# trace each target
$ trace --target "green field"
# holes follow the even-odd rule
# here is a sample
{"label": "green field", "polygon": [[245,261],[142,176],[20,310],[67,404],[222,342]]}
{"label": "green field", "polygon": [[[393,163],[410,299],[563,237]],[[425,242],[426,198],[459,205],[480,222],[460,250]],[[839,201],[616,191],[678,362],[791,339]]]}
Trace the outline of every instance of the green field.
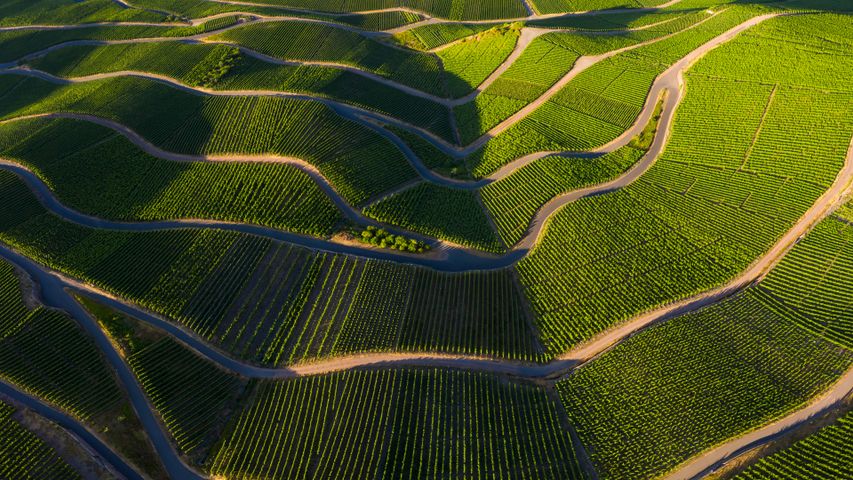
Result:
{"label": "green field", "polygon": [[104,73],[142,72],[168,77],[188,86],[225,91],[255,91],[313,95],[339,101],[402,120],[449,140],[451,136],[447,109],[431,100],[409,94],[398,89],[346,70],[318,65],[278,65],[241,54],[235,47],[223,45],[185,44],[170,42],[66,47],[29,62],[33,68],[66,78],[84,77]]}
{"label": "green field", "polygon": [[[309,176],[295,167],[265,163],[174,162],[153,157],[141,151],[120,135],[109,129],[82,121],[63,119],[52,120],[34,119],[0,125],[0,156],[19,163],[31,169],[55,192],[62,202],[82,212],[100,217],[122,220],[158,220],[188,218],[199,218],[254,223],[316,236],[328,235],[341,217],[334,204]],[[65,150],[65,155],[57,157],[55,153]],[[75,145],[75,151],[68,150],[70,145]]]}
{"label": "green field", "polygon": [[842,479],[850,476],[850,382],[853,366],[853,6],[838,0],[10,0],[0,10],[0,478],[291,479]]}
{"label": "green field", "polygon": [[[211,460],[210,472],[214,475],[249,477],[263,475],[272,478],[305,478],[315,475],[338,478],[372,478],[380,472],[389,478],[409,478],[420,476],[512,476],[516,478],[582,478],[569,436],[560,426],[558,408],[539,387],[507,382],[483,374],[437,370],[379,370],[364,372],[348,372],[300,380],[259,384],[253,401],[231,421],[228,434]],[[281,435],[265,426],[278,424],[292,435]],[[515,458],[515,452],[526,452]]]}
{"label": "green field", "polygon": [[0,468],[0,475],[9,478],[22,478],[68,480],[83,478],[63,460],[52,447],[19,423],[14,416],[16,410],[13,406],[0,402],[0,452],[4,459]]}
{"label": "green field", "polygon": [[[282,60],[300,61],[347,65],[371,72],[409,86],[438,95],[444,94],[441,81],[442,73],[438,59],[432,55],[394,48],[347,30],[310,22],[273,22],[261,24],[248,25],[209,37],[209,41],[220,41],[233,43]],[[292,44],[279,42],[280,37],[293,38]]]}
{"label": "green field", "polygon": [[849,472],[849,468],[853,463],[849,446],[853,440],[853,414],[848,413],[834,423],[823,428],[806,438],[779,452],[762,459],[739,474],[735,478],[742,480],[784,479],[789,480],[800,478],[825,479],[841,478]]}
{"label": "green field", "polygon": [[[767,63],[749,39],[768,31],[780,36],[800,22],[815,21],[790,17],[760,26],[702,59],[688,75],[686,96],[678,110],[670,141],[663,156],[637,182],[613,194],[585,199],[566,206],[551,218],[544,237],[533,253],[517,265],[520,277],[537,316],[540,329],[553,350],[562,351],[633,315],[720,284],[748,266],[803,214],[832,182],[843,163],[851,138],[850,110],[853,106],[853,87],[825,76],[825,90],[798,84],[790,69],[757,68]],[[777,48],[801,52],[800,72],[823,71],[824,59],[809,60],[796,42],[780,40]],[[780,151],[776,146],[781,140],[792,147]],[[837,63],[852,62],[851,57],[836,57]],[[696,149],[696,139],[702,137],[705,147]],[[804,152],[808,152],[810,162],[800,162]],[[749,58],[757,67],[746,72]],[[618,295],[622,302],[610,302],[611,295]],[[718,76],[725,69],[729,78]],[[737,63],[744,67],[725,67]]]}
{"label": "green field", "polygon": [[[158,147],[170,152],[193,155],[215,155],[242,154],[259,156],[270,153],[283,157],[295,157],[315,165],[348,202],[355,204],[413,178],[414,172],[401,153],[388,141],[366,127],[339,117],[327,107],[317,102],[271,97],[221,97],[190,94],[153,81],[127,77],[60,86],[42,80],[14,75],[2,75],[0,79],[0,95],[5,99],[0,118],[7,119],[41,113],[68,112],[107,118],[127,126]],[[252,128],[252,135],[243,135],[244,128]],[[122,98],[122,102],[116,102],[114,97]]]}

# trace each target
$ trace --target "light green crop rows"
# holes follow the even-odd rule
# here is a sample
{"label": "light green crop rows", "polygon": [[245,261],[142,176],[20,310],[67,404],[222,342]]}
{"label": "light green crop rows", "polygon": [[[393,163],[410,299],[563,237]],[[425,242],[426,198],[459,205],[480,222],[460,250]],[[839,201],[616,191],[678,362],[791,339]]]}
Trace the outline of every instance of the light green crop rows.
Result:
{"label": "light green crop rows", "polygon": [[[662,158],[638,181],[619,192],[570,204],[551,218],[547,232],[535,251],[517,265],[521,280],[537,314],[540,329],[554,351],[562,351],[630,316],[717,285],[741,271],[771,246],[829,186],[844,162],[853,130],[853,86],[846,92],[820,91],[786,83],[786,77],[763,77],[762,82],[707,77],[699,74],[707,63],[728,62],[728,57],[717,58],[714,51],[697,64],[697,73],[688,77],[686,97],[679,108],[670,141]],[[739,52],[738,62],[765,62],[768,56],[746,40],[735,40],[727,46]],[[816,60],[811,66],[819,79],[821,60]],[[837,57],[838,61],[853,64],[853,57]],[[798,49],[798,43],[788,42],[787,49]],[[790,147],[779,150],[780,141]],[[774,22],[796,22],[788,18]]]}
{"label": "light green crop rows", "polygon": [[4,459],[0,465],[0,477],[7,478],[24,478],[38,480],[72,480],[82,478],[57,453],[54,449],[24,427],[12,416],[15,412],[15,408],[0,401],[0,455]]}
{"label": "light green crop rows", "polygon": [[627,340],[558,383],[558,389],[581,439],[587,447],[600,475],[609,478],[654,478],[701,452],[729,438],[759,426],[794,409],[831,384],[853,361],[851,354],[814,337],[793,324],[788,316],[766,307],[749,291],[734,298],[696,313],[673,319]]}
{"label": "light green crop rows", "polygon": [[228,434],[210,462],[210,474],[230,477],[309,478],[374,478],[380,475],[384,478],[427,478],[467,476],[478,477],[556,479],[582,478],[573,450],[570,437],[560,424],[557,407],[541,388],[507,381],[477,373],[436,370],[377,370],[373,371],[354,371],[282,382],[267,382],[259,385],[254,401],[232,419]]}

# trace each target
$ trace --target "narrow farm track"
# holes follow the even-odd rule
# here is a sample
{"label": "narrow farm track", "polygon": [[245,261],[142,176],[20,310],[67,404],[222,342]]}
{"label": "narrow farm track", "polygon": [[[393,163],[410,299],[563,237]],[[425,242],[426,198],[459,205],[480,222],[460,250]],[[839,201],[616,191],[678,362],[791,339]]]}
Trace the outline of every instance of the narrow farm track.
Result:
{"label": "narrow farm track", "polygon": [[[163,329],[194,350],[222,367],[244,376],[256,378],[290,378],[364,367],[426,366],[465,369],[519,377],[552,380],[563,376],[650,325],[705,306],[720,300],[757,281],[779,261],[787,250],[816,223],[843,203],[853,179],[853,142],[851,142],[845,164],[832,186],[770,250],[740,277],[726,286],[679,303],[644,315],[596,338],[586,344],[547,364],[539,365],[484,358],[424,353],[382,353],[334,358],[309,364],[280,368],[265,368],[246,364],[209,345],[193,334],[155,315],[133,306],[98,289],[55,272],[4,246],[0,246],[0,256],[19,266],[37,281],[46,304],[69,312],[95,340],[120,376],[147,431],[171,473],[183,470],[181,478],[189,478],[197,476],[176,455],[144,394],[132,374],[93,319],[68,294],[66,289],[83,292],[120,311]],[[699,456],[672,474],[672,478],[694,478],[704,474],[740,452],[771,440],[830,408],[853,389],[853,369],[826,392],[802,409],[772,424],[733,440]]]}
{"label": "narrow farm track", "polygon": [[[66,285],[55,276],[26,257],[4,246],[0,246],[0,257],[20,267],[39,285],[39,298],[47,306],[60,309],[72,316],[94,342],[118,377],[120,385],[126,393],[143,426],[170,478],[181,479],[199,479],[204,478],[185,464],[174,449],[168,436],[165,432],[153,407],[149,402],[136,378],[129,367],[115,349],[106,335],[80,304],[65,290]],[[86,428],[72,419],[67,426],[61,422],[59,418],[56,422],[85,437]],[[143,478],[138,475],[130,478]]]}
{"label": "narrow farm track", "polygon": [[[740,32],[780,14],[768,14],[753,18],[716,37],[692,52],[668,69],[656,79],[651,88],[643,108],[632,126],[615,139],[602,147],[584,152],[568,152],[550,151],[533,153],[515,159],[483,179],[472,181],[452,179],[438,174],[427,168],[403,141],[385,129],[375,127],[376,123],[393,125],[419,135],[454,157],[461,158],[475,151],[491,137],[488,133],[467,147],[461,149],[421,128],[389,116],[330,99],[306,94],[287,93],[278,91],[246,90],[235,91],[213,90],[189,86],[170,77],[142,72],[113,72],[69,79],[60,78],[44,72],[29,69],[9,68],[0,73],[31,75],[50,81],[71,83],[100,80],[106,78],[124,76],[136,76],[162,82],[186,91],[203,94],[229,96],[277,96],[318,101],[324,103],[345,118],[367,125],[382,133],[399,147],[413,166],[425,180],[444,186],[455,188],[475,189],[506,177],[519,168],[549,155],[562,155],[568,157],[586,156],[607,153],[625,145],[644,128],[654,111],[657,100],[663,91],[668,91],[673,101],[666,104],[662,114],[664,118],[670,118],[680,96],[676,95],[680,86],[682,72],[713,48],[733,38]],[[643,43],[594,57],[580,57],[571,71],[541,96],[494,128],[505,129],[518,122],[553,96],[567,83],[582,71],[600,61],[625,50],[641,46]],[[271,63],[283,61],[258,53]],[[638,175],[643,172],[632,170],[632,175]],[[587,194],[600,193],[597,188]],[[608,191],[613,189],[615,185],[607,185]],[[699,22],[688,28],[693,28],[703,22]],[[567,196],[562,202],[571,201]],[[534,38],[527,38],[528,44]],[[366,118],[375,122],[365,122]],[[650,41],[657,41],[667,36]]]}
{"label": "narrow farm track", "polygon": [[114,472],[129,480],[141,480],[145,478],[139,473],[120,455],[113,450],[85,426],[69,415],[40,399],[4,381],[0,381],[0,393],[12,399],[16,402],[35,412],[42,417],[60,426],[69,433],[88,450],[97,454],[104,463]]}
{"label": "narrow farm track", "polygon": [[[328,373],[362,367],[425,366],[454,368],[536,379],[555,380],[567,375],[574,369],[594,359],[638,332],[655,324],[702,308],[722,300],[761,280],[812,227],[843,204],[853,191],[853,141],[851,141],[844,167],[832,185],[798,221],[761,257],[735,279],[720,287],[645,313],[615,327],[545,364],[536,364],[483,357],[422,352],[404,353],[380,353],[335,357],[311,363],[278,368],[269,368],[248,364],[208,344],[205,340],[157,315],[95,287],[43,266],[0,243],[0,255],[20,267],[38,281],[44,290],[69,288],[86,294],[116,309],[166,331],[202,355],[226,369],[247,377],[268,378],[288,378]],[[47,301],[57,296],[46,291],[43,296],[48,305],[64,309],[60,297],[52,303]],[[159,225],[169,222],[149,222],[135,225],[158,225],[156,229],[171,228]],[[387,253],[368,249],[367,253]]]}
{"label": "narrow farm track", "polygon": [[798,410],[765,426],[724,443],[697,456],[687,462],[665,477],[666,480],[688,480],[704,478],[722,466],[727,462],[748,451],[773,441],[812,420],[837,408],[847,396],[853,392],[853,368],[851,368],[829,389]]}
{"label": "narrow farm track", "polygon": [[286,10],[318,15],[341,16],[356,14],[369,14],[389,12],[406,12],[418,14],[427,18],[426,22],[417,22],[400,28],[387,30],[390,33],[398,33],[407,29],[426,24],[450,23],[490,24],[547,19],[576,16],[599,15],[652,12],[664,9],[678,4],[682,0],[670,0],[655,7],[633,8],[618,8],[603,10],[595,10],[572,12],[562,12],[550,14],[544,14],[532,13],[533,9],[525,5],[527,10],[533,14],[522,17],[512,17],[483,20],[455,20],[434,16],[425,11],[406,7],[398,7],[348,12],[332,12],[290,7],[283,5],[236,0],[210,0],[211,2],[229,5],[246,6]]}

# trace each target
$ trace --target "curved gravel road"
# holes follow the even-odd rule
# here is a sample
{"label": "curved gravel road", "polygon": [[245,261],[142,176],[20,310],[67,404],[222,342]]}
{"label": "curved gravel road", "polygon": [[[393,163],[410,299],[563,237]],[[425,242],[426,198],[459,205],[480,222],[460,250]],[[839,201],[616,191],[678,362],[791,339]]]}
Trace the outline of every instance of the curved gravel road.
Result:
{"label": "curved gravel road", "polygon": [[0,393],[23,405],[43,417],[55,423],[72,434],[90,450],[95,453],[117,473],[129,480],[145,480],[143,476],[138,472],[123,458],[102,441],[85,426],[69,415],[51,405],[32,395],[20,390],[15,386],[0,379]]}
{"label": "curved gravel road", "polygon": [[[67,287],[86,293],[123,312],[164,329],[206,357],[226,368],[247,377],[278,378],[324,373],[357,367],[394,364],[401,365],[449,366],[519,376],[541,378],[554,378],[564,375],[573,368],[602,354],[625,339],[654,324],[712,304],[736,293],[762,279],[812,227],[843,204],[853,189],[853,141],[851,141],[843,168],[831,186],[769,250],[736,278],[720,287],[642,314],[603,333],[546,364],[536,364],[471,356],[422,353],[381,353],[338,357],[309,364],[277,368],[267,368],[246,364],[211,346],[191,332],[175,325],[159,316],[115,297],[100,289],[54,271],[0,245],[0,254],[15,255],[14,263],[18,264],[39,281],[46,276],[50,278],[55,288]],[[36,184],[48,188],[36,179]]]}
{"label": "curved gravel road", "polygon": [[840,406],[845,398],[853,392],[853,368],[851,368],[832,386],[802,408],[765,426],[724,443],[691,459],[663,479],[670,480],[689,480],[703,478],[711,474],[729,461],[748,451],[778,439],[794,429]]}
{"label": "curved gravel road", "polygon": [[[389,33],[398,33],[421,25],[440,23],[464,23],[481,24],[504,23],[577,16],[655,12],[680,3],[682,0],[670,0],[655,7],[633,8],[618,8],[602,10],[594,10],[571,12],[562,12],[550,14],[541,14],[535,13],[522,17],[513,17],[482,20],[454,20],[433,16],[428,12],[407,7],[401,7],[345,12],[330,12],[300,8],[296,8],[266,3],[261,3],[242,0],[209,0],[213,2],[229,5],[240,5],[265,8],[279,8],[285,10],[328,16],[343,16],[357,14],[370,14],[396,11],[414,13],[425,17],[426,21],[418,22],[394,29],[385,30]],[[533,8],[526,8],[531,13]]]}
{"label": "curved gravel road", "polygon": [[[521,377],[555,379],[612,348],[624,339],[653,324],[716,302],[761,279],[811,227],[843,203],[850,191],[853,178],[853,140],[842,170],[831,187],[771,249],[739,277],[725,286],[640,316],[605,333],[548,364],[539,365],[483,358],[434,354],[405,354],[383,353],[334,358],[309,364],[280,368],[264,368],[246,364],[207,344],[193,334],[159,317],[132,306],[92,287],[51,271],[5,246],[0,247],[0,255],[22,268],[39,283],[46,304],[70,312],[103,350],[126,386],[132,402],[170,472],[184,471],[180,474],[196,476],[180,459],[171,447],[142,391],[129,370],[98,326],[78,304],[65,291],[66,287],[85,293],[119,310],[165,330],[197,352],[227,369],[244,376],[262,378],[287,378],[361,367],[413,366],[417,365],[468,369]],[[770,425],[727,443],[701,455],[673,473],[674,478],[689,478],[702,475],[738,453],[770,440],[832,406],[835,400],[849,393],[851,376],[849,371],[830,391],[807,407]]]}
{"label": "curved gravel road", "polygon": [[[94,342],[117,375],[130,401],[162,462],[171,478],[180,479],[198,479],[203,478],[185,464],[178,456],[133,373],[112,345],[106,335],[80,304],[65,291],[63,282],[56,276],[26,257],[2,245],[0,249],[0,256],[24,270],[40,287],[40,297],[45,305],[63,310],[74,318]],[[69,428],[73,431],[78,432],[73,428]]]}

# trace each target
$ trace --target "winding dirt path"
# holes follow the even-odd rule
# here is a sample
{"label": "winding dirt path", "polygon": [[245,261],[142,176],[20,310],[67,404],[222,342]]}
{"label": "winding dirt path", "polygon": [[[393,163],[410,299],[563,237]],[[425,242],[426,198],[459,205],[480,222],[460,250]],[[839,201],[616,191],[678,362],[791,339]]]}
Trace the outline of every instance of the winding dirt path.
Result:
{"label": "winding dirt path", "polygon": [[330,16],[344,16],[356,14],[370,14],[399,11],[418,14],[428,19],[423,22],[418,22],[401,27],[403,30],[391,29],[386,32],[393,33],[405,31],[406,27],[412,28],[426,24],[449,23],[492,24],[531,20],[550,19],[564,17],[578,16],[652,12],[661,10],[677,4],[682,0],[670,0],[655,7],[633,8],[617,8],[602,10],[594,10],[571,12],[562,12],[550,14],[539,14],[523,0],[522,5],[531,14],[523,17],[511,17],[480,20],[453,20],[435,16],[428,12],[407,7],[398,7],[348,12],[331,12],[291,7],[266,3],[253,2],[241,0],[209,0],[212,2],[230,5],[238,5],[285,10],[310,14]]}
{"label": "winding dirt path", "polygon": [[[445,270],[448,262],[459,262],[457,270],[502,268],[514,263],[527,254],[536,244],[547,224],[547,220],[563,206],[584,197],[609,192],[626,187],[646,172],[663,152],[677,107],[682,97],[683,72],[710,50],[730,40],[745,30],[779,14],[774,13],[755,17],[719,35],[669,67],[653,84],[643,109],[632,127],[614,140],[595,151],[583,153],[602,153],[615,150],[626,144],[645,127],[657,106],[658,98],[665,93],[666,97],[657,134],[650,149],[636,165],[622,175],[610,181],[559,195],[541,207],[532,220],[524,237],[506,254],[498,256],[477,251],[469,248],[452,245],[409,232],[403,233],[438,245],[428,256],[429,267]],[[516,169],[545,156],[556,153],[568,156],[568,152],[541,152],[516,159],[485,180],[469,183],[445,178],[431,172],[401,140],[389,132],[362,120],[365,116],[381,122],[387,120],[384,116],[326,100],[328,105],[345,118],[356,121],[382,132],[398,146],[419,174],[428,181],[454,187],[478,188],[488,182],[498,180],[510,174]],[[76,118],[88,120],[97,119],[98,123],[120,132],[145,151],[161,158],[207,160],[212,157],[176,155],[161,150],[125,126],[98,117],[77,115]],[[148,74],[141,75],[191,92],[215,95],[248,95],[265,94],[310,99],[310,96],[295,96],[279,92],[251,91],[240,92],[210,91],[184,85],[171,78]],[[13,70],[9,72],[31,75],[57,82],[80,82],[131,74],[135,72],[118,72],[66,80],[39,71],[23,70]],[[317,184],[329,186],[327,190],[350,218],[354,218],[355,210],[344,203],[324,178]],[[319,246],[311,239],[311,247],[336,251],[341,244],[329,243]],[[264,157],[230,156],[221,159],[263,161]],[[277,159],[270,157],[272,161],[287,161],[306,164],[295,159]],[[243,226],[227,224],[221,227],[231,229]],[[309,239],[300,238],[295,243],[305,244]],[[265,231],[266,236],[282,234]],[[427,261],[426,256],[420,256],[418,262]]]}
{"label": "winding dirt path", "polygon": [[837,382],[827,390],[798,410],[769,424],[726,442],[699,455],[678,467],[663,479],[670,480],[686,480],[703,478],[712,473],[727,462],[748,451],[777,439],[794,429],[838,407],[853,390],[853,368],[847,370]]}
{"label": "winding dirt path", "polygon": [[[47,306],[63,310],[76,320],[79,325],[94,343],[116,375],[118,386],[124,390],[143,427],[171,479],[199,479],[204,478],[187,465],[178,454],[155,409],[148,400],[138,380],[122,357],[118,353],[100,326],[76,300],[66,291],[65,286],[57,277],[28,258],[0,243],[0,257],[21,268],[39,285],[41,302]],[[62,412],[46,410],[46,414],[59,413],[66,418],[57,418],[68,423],[63,425],[80,435],[86,437],[88,429]],[[94,441],[88,442],[94,445],[98,444],[98,438],[92,435]],[[143,478],[137,474],[130,478]],[[42,400],[31,397],[40,404]],[[115,454],[119,460],[124,461],[121,457]],[[109,455],[109,447],[104,453]]]}
{"label": "winding dirt path", "polygon": [[118,474],[129,480],[147,480],[130,463],[129,461],[119,454],[86,426],[54,405],[21,389],[16,385],[0,379],[0,394],[8,397],[62,428],[98,461],[113,474]]}
{"label": "winding dirt path", "polygon": [[[228,354],[210,345],[193,333],[157,315],[114,296],[97,287],[79,281],[42,265],[2,245],[0,251],[14,257],[14,262],[32,276],[47,275],[60,280],[63,288],[71,288],[85,293],[121,311],[165,330],[203,355],[227,369],[248,377],[273,378],[289,378],[294,376],[315,375],[354,368],[395,365],[453,367],[530,378],[557,379],[568,373],[574,368],[595,358],[636,333],[655,324],[718,302],[761,280],[810,229],[844,203],[846,198],[853,192],[853,141],[851,141],[844,167],[838,174],[833,184],[770,249],[737,277],[725,285],[637,316],[601,334],[546,364],[536,364],[467,355],[454,355],[424,352],[402,353],[378,353],[337,357],[306,364],[277,368],[258,367],[233,358]],[[132,231],[155,230],[196,226],[171,222],[145,222],[129,224]],[[71,221],[82,223],[64,211],[48,205],[51,211]],[[24,176],[24,181],[32,188],[42,188],[52,195],[38,179],[36,186]],[[95,228],[110,228],[121,223],[101,221]],[[44,191],[36,190],[37,194],[43,202]],[[387,251],[368,251],[376,253],[387,253]]]}
{"label": "winding dirt path", "polygon": [[[205,89],[186,85],[173,78],[155,74],[128,71],[98,74],[72,79],[64,79],[37,70],[8,69],[8,73],[18,73],[31,75],[55,82],[79,82],[97,80],[117,76],[133,75],[163,82],[188,91],[213,95],[238,96],[264,95],[306,99],[323,102],[347,118],[365,124],[365,118],[407,130],[420,136],[448,154],[460,159],[477,150],[494,135],[518,122],[547,101],[576,76],[594,64],[619,53],[667,38],[680,32],[669,35],[593,57],[580,57],[568,74],[559,81],[541,96],[491,130],[476,141],[467,147],[458,147],[422,128],[381,113],[315,95],[259,90],[230,91]],[[475,189],[506,177],[519,168],[549,155],[578,156],[606,153],[625,145],[644,128],[655,109],[657,100],[663,90],[671,91],[671,98],[681,98],[674,94],[679,87],[681,72],[699,58],[718,45],[729,40],[744,30],[778,14],[768,14],[759,17],[755,17],[718,36],[695,50],[669,68],[655,80],[640,113],[632,126],[615,139],[599,148],[584,152],[560,152],[554,151],[538,152],[520,157],[506,164],[485,178],[474,181],[452,179],[438,174],[427,168],[402,140],[373,123],[374,130],[381,131],[399,147],[422,177],[430,182],[453,188]],[[447,100],[409,88],[408,93],[440,103]],[[246,53],[266,61],[283,64],[287,62],[255,52]],[[519,43],[529,44],[538,36],[535,31]],[[685,29],[693,28],[708,20],[711,16]],[[509,69],[510,62],[504,62],[503,66]],[[524,48],[516,48],[519,56]],[[157,41],[152,39],[140,39],[140,41]],[[675,104],[666,107],[675,108]]]}

